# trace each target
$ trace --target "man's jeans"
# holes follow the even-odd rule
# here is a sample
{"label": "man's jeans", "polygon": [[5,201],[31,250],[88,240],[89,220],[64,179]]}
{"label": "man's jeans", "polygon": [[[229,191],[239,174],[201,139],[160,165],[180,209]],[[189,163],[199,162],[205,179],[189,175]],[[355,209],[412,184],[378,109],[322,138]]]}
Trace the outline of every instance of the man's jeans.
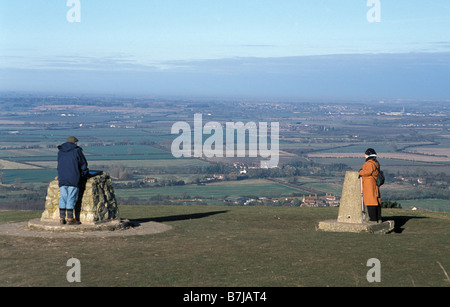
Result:
{"label": "man's jeans", "polygon": [[78,199],[78,195],[79,189],[78,187],[68,186],[61,186],[60,189],[60,195],[59,208],[62,209],[73,210]]}

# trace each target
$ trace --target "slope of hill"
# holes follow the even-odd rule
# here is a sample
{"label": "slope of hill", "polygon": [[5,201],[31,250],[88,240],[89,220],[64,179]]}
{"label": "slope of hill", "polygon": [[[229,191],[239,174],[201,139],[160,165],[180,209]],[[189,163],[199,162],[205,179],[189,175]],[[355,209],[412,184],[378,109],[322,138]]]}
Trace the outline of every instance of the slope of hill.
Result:
{"label": "slope of hill", "polygon": [[[66,277],[69,268],[65,265],[71,257],[79,259],[81,264],[81,285],[88,286],[254,286],[258,287],[319,286],[450,286],[447,274],[450,269],[450,213],[422,212],[397,209],[384,209],[384,218],[394,219],[396,226],[394,232],[384,235],[318,232],[314,228],[320,220],[337,218],[337,208],[248,207],[216,206],[120,206],[121,217],[141,222],[154,221],[173,226],[172,230],[154,235],[105,238],[63,238],[35,238],[0,235],[0,270],[2,274],[0,286],[69,286]],[[40,216],[39,211],[2,211],[0,215],[0,223],[29,220]],[[381,267],[381,282],[369,283],[366,276],[371,267],[366,265],[370,258],[379,259]]]}

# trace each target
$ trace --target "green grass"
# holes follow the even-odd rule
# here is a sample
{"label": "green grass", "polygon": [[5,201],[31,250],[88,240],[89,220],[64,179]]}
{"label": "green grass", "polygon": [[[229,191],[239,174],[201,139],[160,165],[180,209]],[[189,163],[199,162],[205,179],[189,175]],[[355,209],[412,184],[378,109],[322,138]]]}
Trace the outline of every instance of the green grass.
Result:
{"label": "green grass", "polygon": [[450,212],[450,200],[446,199],[418,199],[416,200],[398,200],[397,202],[401,204],[403,209],[407,209],[411,207],[416,207],[429,210],[440,212]]}
{"label": "green grass", "polygon": [[[147,168],[166,168],[170,167],[177,168],[200,167],[205,167],[211,164],[201,160],[196,159],[184,158],[178,158],[160,159],[134,160],[130,159],[122,160],[100,160],[90,159],[87,157],[89,168],[93,169],[94,168],[107,167],[109,166],[120,165],[132,168],[134,167]],[[52,168],[56,169],[57,165],[56,161],[48,162],[50,161],[42,161],[38,162],[33,162],[33,164],[48,168]]]}
{"label": "green grass", "polygon": [[192,197],[196,196],[200,196],[204,198],[218,198],[223,199],[228,196],[246,196],[263,197],[286,196],[296,192],[301,192],[297,189],[288,187],[262,179],[254,179],[256,180],[234,181],[227,181],[203,185],[195,185],[173,186],[147,188],[131,189],[116,189],[116,196],[122,198],[127,198],[131,196],[144,200],[156,195],[167,195],[171,197],[179,197],[186,194]]}
{"label": "green grass", "polygon": [[[83,151],[88,160],[136,160],[159,159],[172,159],[174,158],[171,153],[153,147],[142,145],[117,145],[113,146],[87,146],[83,147]],[[13,161],[22,162],[51,161],[56,161],[57,154],[57,150],[39,149],[24,149],[20,150],[6,150],[0,153],[3,158],[7,158]]]}
{"label": "green grass", "polygon": [[117,145],[113,146],[87,146],[83,148],[83,150],[86,156],[92,154],[105,156],[114,155],[112,156],[121,155],[138,155],[161,154],[165,154],[169,153],[153,147],[142,145]]}
{"label": "green grass", "polygon": [[[71,286],[66,279],[66,261],[73,256],[81,261],[81,286],[354,286],[450,286],[438,261],[446,271],[450,271],[449,245],[450,241],[449,213],[417,212],[396,209],[384,210],[384,216],[395,218],[398,232],[385,235],[317,232],[314,227],[320,220],[337,218],[337,208],[238,207],[213,206],[121,206],[122,218],[152,220],[170,225],[174,228],[168,232],[152,235],[127,237],[55,239],[0,236],[0,286]],[[381,283],[368,283],[366,276],[369,269],[366,265],[369,258],[378,258],[381,263]],[[0,222],[23,221],[39,216],[40,212],[10,212],[0,212]]]}
{"label": "green grass", "polygon": [[57,169],[39,169],[35,170],[1,170],[1,173],[3,173],[3,184],[10,184],[15,182],[32,183],[40,183],[45,182],[47,183],[53,180],[57,175]]}

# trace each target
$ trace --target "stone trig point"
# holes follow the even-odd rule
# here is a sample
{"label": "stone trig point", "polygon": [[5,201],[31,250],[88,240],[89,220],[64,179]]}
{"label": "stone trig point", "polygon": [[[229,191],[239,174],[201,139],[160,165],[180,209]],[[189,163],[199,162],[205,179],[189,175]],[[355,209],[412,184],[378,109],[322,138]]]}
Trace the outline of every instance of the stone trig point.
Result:
{"label": "stone trig point", "polygon": [[327,220],[319,222],[316,230],[335,232],[375,233],[388,233],[394,229],[394,221],[390,220],[380,223],[370,222],[366,221],[364,213],[364,208],[362,205],[361,185],[358,172],[352,171],[346,171],[341,199],[337,220]]}
{"label": "stone trig point", "polygon": [[60,195],[58,181],[56,177],[48,186],[44,212],[42,214],[41,219],[36,219],[28,222],[28,227],[49,230],[60,230],[65,231],[110,229],[108,230],[120,229],[126,227],[128,222],[120,219],[118,206],[109,174],[104,172],[97,172],[85,181],[80,188],[78,201],[75,207],[75,217],[83,224],[79,225],[60,225],[59,220],[59,201]]}

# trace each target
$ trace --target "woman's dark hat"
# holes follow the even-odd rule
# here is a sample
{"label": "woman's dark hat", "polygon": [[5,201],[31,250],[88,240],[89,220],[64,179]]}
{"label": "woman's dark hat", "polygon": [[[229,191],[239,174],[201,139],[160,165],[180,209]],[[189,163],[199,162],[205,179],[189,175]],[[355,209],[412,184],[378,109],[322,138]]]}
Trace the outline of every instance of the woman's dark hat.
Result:
{"label": "woman's dark hat", "polygon": [[366,155],[371,156],[375,156],[377,155],[374,149],[372,148],[368,148],[365,152]]}

